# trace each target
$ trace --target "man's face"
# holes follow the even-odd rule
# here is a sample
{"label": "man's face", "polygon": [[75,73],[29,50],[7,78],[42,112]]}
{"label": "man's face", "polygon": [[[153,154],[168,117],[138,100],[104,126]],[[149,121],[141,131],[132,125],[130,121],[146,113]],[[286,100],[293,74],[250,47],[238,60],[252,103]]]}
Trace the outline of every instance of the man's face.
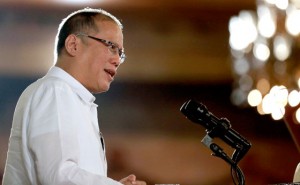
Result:
{"label": "man's face", "polygon": [[[99,93],[104,92],[108,90],[112,81],[113,81],[120,63],[120,59],[118,53],[111,52],[110,48],[104,44],[96,40],[86,37],[85,36],[86,44],[81,54],[82,70],[82,75],[84,75],[84,79],[83,84],[88,90],[94,93]],[[118,45],[119,48],[123,48],[123,37],[122,30],[114,22],[108,21],[98,21],[97,24],[99,31],[98,33],[86,33],[91,36],[109,41]]]}

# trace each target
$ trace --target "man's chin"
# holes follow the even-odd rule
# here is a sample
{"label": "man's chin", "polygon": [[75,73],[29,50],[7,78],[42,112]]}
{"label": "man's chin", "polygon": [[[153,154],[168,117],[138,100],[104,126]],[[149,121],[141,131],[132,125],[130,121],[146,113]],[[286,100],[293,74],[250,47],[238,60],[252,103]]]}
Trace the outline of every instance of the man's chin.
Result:
{"label": "man's chin", "polygon": [[107,92],[110,88],[110,84],[104,87],[100,88],[99,88],[93,92],[93,94],[97,94]]}

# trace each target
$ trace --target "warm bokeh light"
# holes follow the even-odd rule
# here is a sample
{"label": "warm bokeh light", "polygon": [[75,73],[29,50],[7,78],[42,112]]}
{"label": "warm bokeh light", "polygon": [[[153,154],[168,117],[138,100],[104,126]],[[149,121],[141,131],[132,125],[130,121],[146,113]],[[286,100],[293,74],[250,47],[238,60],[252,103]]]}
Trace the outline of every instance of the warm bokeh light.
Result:
{"label": "warm bokeh light", "polygon": [[283,10],[287,9],[287,8],[289,4],[288,0],[276,0],[275,3],[276,7],[279,9]]}
{"label": "warm bokeh light", "polygon": [[272,111],[271,116],[274,120],[278,120],[282,119],[285,113],[285,108],[282,106],[281,106],[274,108]]}
{"label": "warm bokeh light", "polygon": [[[255,24],[252,13],[248,11],[241,11],[241,13],[237,16],[232,17],[229,22],[229,29],[230,35],[229,42],[231,47],[236,50],[242,50],[248,47],[250,43],[254,41],[257,37],[257,32]],[[247,35],[247,37],[244,36]]]}
{"label": "warm bokeh light", "polygon": [[288,90],[283,86],[273,86],[268,94],[264,96],[264,97],[262,101],[262,108],[263,112],[267,114],[271,114],[272,118],[275,120],[277,120],[282,119],[285,113],[285,107],[287,103],[288,95]]}
{"label": "warm bokeh light", "polygon": [[290,6],[287,11],[287,15],[285,25],[286,30],[292,35],[295,36],[299,35],[300,31],[300,21],[299,23],[300,17],[300,10],[293,6]]}
{"label": "warm bokeh light", "polygon": [[294,107],[298,105],[300,102],[300,95],[299,91],[295,90],[292,90],[289,94],[288,98],[288,102],[290,106]]}
{"label": "warm bokeh light", "polygon": [[264,78],[262,78],[258,80],[256,87],[260,92],[264,95],[268,93],[270,89],[270,84],[268,80]]}
{"label": "warm bokeh light", "polygon": [[[282,119],[285,113],[285,109],[287,104],[294,107],[300,104],[300,95],[299,91],[300,85],[300,74],[298,60],[299,62],[299,38],[297,37],[300,33],[300,0],[259,0],[257,3],[257,15],[250,14],[249,19],[242,24],[235,20],[235,31],[239,32],[239,37],[234,36],[235,32],[230,32],[230,37],[235,38],[236,45],[243,43],[244,48],[241,50],[234,50],[237,52],[233,55],[235,77],[234,82],[234,88],[237,92],[238,88],[247,98],[247,102],[240,102],[240,106],[246,103],[250,106],[257,107],[257,111],[261,114],[270,114],[274,120],[278,120]],[[242,38],[245,34],[257,35],[255,40]],[[250,22],[254,24],[256,29],[253,28],[249,29]],[[241,19],[240,13],[235,19]],[[251,34],[244,30],[246,30],[254,32]],[[294,87],[297,82],[298,88]],[[238,59],[239,63],[236,62]]]}
{"label": "warm bokeh light", "polygon": [[254,107],[259,105],[261,103],[262,99],[262,95],[259,90],[255,89],[253,91],[252,89],[248,95],[248,101],[249,105]]}
{"label": "warm bokeh light", "polygon": [[281,35],[277,35],[274,39],[274,45],[273,43],[274,49],[274,54],[277,59],[281,61],[282,61],[286,60],[289,56],[291,52],[291,48],[289,40],[285,37]]}
{"label": "warm bokeh light", "polygon": [[272,113],[272,109],[274,106],[274,102],[273,98],[270,94],[266,94],[268,95],[265,95],[262,101],[262,109],[265,114],[269,114]]}
{"label": "warm bokeh light", "polygon": [[290,0],[290,2],[294,5],[296,5],[294,6],[299,8],[300,6],[300,0]]}
{"label": "warm bokeh light", "polygon": [[288,91],[286,87],[282,85],[280,86],[273,86],[270,91],[270,93],[274,98],[275,102],[281,106],[286,106],[288,101]]}
{"label": "warm bokeh light", "polygon": [[263,111],[262,104],[261,102],[257,107],[257,110],[260,115],[264,115],[267,114]]}
{"label": "warm bokeh light", "polygon": [[271,4],[275,4],[276,2],[276,0],[264,0],[268,3]]}
{"label": "warm bokeh light", "polygon": [[295,114],[296,119],[299,124],[300,124],[300,108],[298,108]]}
{"label": "warm bokeh light", "polygon": [[269,38],[273,36],[276,30],[276,25],[275,23],[276,17],[275,15],[269,7],[263,5],[259,5],[257,10],[258,14],[258,27],[259,33],[263,36],[267,38]]}
{"label": "warm bokeh light", "polygon": [[254,45],[253,52],[254,56],[259,60],[261,61],[265,61],[268,60],[268,59],[270,55],[270,51],[269,47],[265,44],[261,43],[257,43]]}

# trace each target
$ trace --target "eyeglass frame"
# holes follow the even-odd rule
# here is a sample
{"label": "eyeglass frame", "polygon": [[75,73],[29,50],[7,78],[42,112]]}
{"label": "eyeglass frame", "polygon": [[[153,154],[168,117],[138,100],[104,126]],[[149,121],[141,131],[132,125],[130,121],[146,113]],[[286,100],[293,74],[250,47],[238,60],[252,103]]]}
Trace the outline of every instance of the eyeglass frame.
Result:
{"label": "eyeglass frame", "polygon": [[120,63],[122,64],[125,60],[126,56],[123,48],[119,48],[118,45],[118,44],[111,42],[111,41],[99,38],[83,33],[78,33],[74,35],[79,36],[85,36],[92,39],[97,41],[101,43],[107,47],[108,47],[109,50],[113,53],[115,52],[113,48],[116,48],[118,53],[118,55],[120,59]]}

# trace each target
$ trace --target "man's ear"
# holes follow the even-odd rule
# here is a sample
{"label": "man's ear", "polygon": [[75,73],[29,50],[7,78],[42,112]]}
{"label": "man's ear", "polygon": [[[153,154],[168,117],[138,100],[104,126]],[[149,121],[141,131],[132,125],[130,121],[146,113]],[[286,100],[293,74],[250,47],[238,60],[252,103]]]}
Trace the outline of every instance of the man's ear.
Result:
{"label": "man's ear", "polygon": [[78,38],[73,34],[71,34],[66,38],[65,43],[65,48],[67,53],[72,56],[75,56],[77,52],[78,48]]}

